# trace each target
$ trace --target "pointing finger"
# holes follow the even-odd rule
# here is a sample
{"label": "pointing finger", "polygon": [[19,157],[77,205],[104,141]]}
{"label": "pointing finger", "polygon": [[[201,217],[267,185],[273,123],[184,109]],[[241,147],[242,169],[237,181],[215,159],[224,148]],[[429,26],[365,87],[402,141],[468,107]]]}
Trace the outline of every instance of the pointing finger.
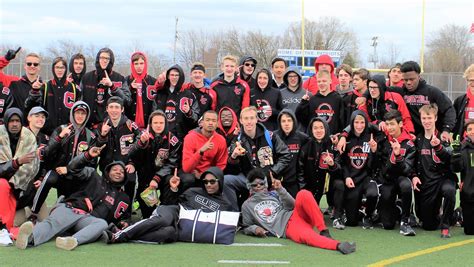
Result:
{"label": "pointing finger", "polygon": [[177,168],[175,168],[174,173],[175,178],[177,175]]}

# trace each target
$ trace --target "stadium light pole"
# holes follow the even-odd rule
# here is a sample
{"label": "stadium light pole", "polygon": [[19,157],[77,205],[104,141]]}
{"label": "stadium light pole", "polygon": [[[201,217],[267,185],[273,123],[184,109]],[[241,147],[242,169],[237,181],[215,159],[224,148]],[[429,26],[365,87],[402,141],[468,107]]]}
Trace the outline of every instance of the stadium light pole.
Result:
{"label": "stadium light pole", "polygon": [[425,36],[424,32],[425,12],[425,0],[422,0],[422,29],[421,43],[421,47],[420,52],[421,50],[420,57],[420,63],[421,71],[423,74],[424,70],[424,48]]}
{"label": "stadium light pole", "polygon": [[305,24],[304,7],[304,0],[302,0],[302,15],[301,32],[301,48],[302,66],[302,71],[305,66],[305,59],[304,55],[305,47],[304,48],[305,38],[304,32]]}

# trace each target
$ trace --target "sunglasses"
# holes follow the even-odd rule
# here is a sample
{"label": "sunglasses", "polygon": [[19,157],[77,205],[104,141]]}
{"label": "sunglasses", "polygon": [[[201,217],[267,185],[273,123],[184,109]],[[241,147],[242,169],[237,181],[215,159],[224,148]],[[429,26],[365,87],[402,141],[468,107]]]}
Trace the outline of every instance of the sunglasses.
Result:
{"label": "sunglasses", "polygon": [[257,182],[259,183],[255,183],[251,184],[251,187],[264,186],[265,183],[263,182]]}
{"label": "sunglasses", "polygon": [[209,184],[213,185],[218,182],[217,181],[216,179],[211,179],[213,180],[203,180],[203,184],[205,185]]}
{"label": "sunglasses", "polygon": [[32,65],[36,67],[37,67],[41,64],[39,63],[37,63],[27,62],[26,65],[31,67]]}
{"label": "sunglasses", "polygon": [[243,64],[248,67],[248,66],[255,67],[256,65],[257,64],[248,63]]}

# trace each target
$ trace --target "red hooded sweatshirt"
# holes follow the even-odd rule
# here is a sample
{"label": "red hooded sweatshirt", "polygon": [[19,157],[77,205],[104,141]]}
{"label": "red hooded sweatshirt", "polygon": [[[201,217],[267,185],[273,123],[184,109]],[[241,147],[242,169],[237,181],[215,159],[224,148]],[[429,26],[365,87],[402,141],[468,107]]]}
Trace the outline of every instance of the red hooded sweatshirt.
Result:
{"label": "red hooded sweatshirt", "polygon": [[9,61],[5,59],[6,58],[2,56],[1,58],[0,56],[0,83],[1,83],[6,87],[10,87],[10,83],[13,81],[17,81],[21,78],[19,77],[5,74],[2,70],[9,64]]}
{"label": "red hooded sweatshirt", "polygon": [[332,59],[329,55],[324,54],[318,57],[315,62],[315,69],[316,73],[313,76],[306,80],[303,84],[303,88],[310,91],[314,96],[318,92],[318,88],[317,79],[316,77],[318,68],[320,64],[327,64],[331,66],[331,78],[332,82],[330,87],[331,91],[336,91],[336,85],[340,84],[337,78],[334,73],[334,63]]}
{"label": "red hooded sweatshirt", "polygon": [[182,166],[184,172],[191,173],[195,170],[200,173],[204,172],[210,167],[215,166],[223,170],[225,169],[228,158],[227,144],[225,138],[221,135],[215,132],[213,133],[211,142],[214,143],[213,149],[205,151],[201,157],[199,150],[209,139],[201,133],[201,128],[196,128],[188,133],[184,139],[183,151]]}

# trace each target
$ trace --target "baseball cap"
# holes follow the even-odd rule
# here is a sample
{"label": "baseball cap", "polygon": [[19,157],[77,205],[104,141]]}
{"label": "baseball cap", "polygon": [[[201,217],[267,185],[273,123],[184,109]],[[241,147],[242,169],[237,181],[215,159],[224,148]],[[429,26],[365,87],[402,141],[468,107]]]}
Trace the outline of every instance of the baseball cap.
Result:
{"label": "baseball cap", "polygon": [[29,116],[40,113],[44,113],[47,118],[49,114],[48,113],[45,109],[39,106],[35,106],[37,107],[33,107],[28,114],[28,116]]}

